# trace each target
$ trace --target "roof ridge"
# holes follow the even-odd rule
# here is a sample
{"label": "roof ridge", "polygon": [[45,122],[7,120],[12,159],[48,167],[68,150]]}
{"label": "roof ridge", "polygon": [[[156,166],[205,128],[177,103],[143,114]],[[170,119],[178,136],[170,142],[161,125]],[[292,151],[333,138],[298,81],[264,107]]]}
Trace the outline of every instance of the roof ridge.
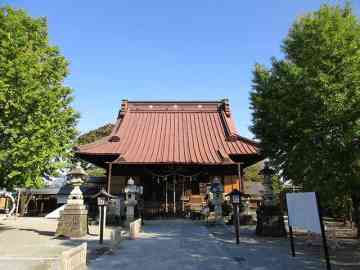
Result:
{"label": "roof ridge", "polygon": [[126,99],[124,99],[123,102],[132,103],[148,103],[146,104],[155,103],[185,103],[183,104],[191,103],[189,104],[196,103],[222,103],[226,100],[228,100],[229,99],[211,100],[175,100],[177,99],[171,100],[134,100],[130,101]]}

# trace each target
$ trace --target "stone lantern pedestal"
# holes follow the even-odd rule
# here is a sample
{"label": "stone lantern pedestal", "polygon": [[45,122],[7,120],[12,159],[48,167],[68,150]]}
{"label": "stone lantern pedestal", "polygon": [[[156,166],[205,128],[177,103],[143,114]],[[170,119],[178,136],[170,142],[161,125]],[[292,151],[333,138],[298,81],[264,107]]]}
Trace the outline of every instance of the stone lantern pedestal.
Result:
{"label": "stone lantern pedestal", "polygon": [[137,204],[138,203],[134,200],[129,200],[125,202],[126,206],[126,219],[128,223],[132,223],[130,222],[134,221],[135,217],[135,207]]}
{"label": "stone lantern pedestal", "polygon": [[74,187],[70,194],[65,207],[63,211],[60,212],[60,217],[58,223],[56,234],[57,236],[76,237],[82,237],[87,235],[87,217],[88,211],[85,206],[83,200],[83,196],[80,187],[83,182],[82,178],[83,178],[87,175],[83,169],[81,168],[79,163],[72,170],[69,174],[72,178],[70,183]]}
{"label": "stone lantern pedestal", "polygon": [[138,203],[137,196],[141,191],[139,187],[136,186],[134,180],[131,178],[130,178],[126,187],[125,188],[126,199],[125,203],[126,207],[126,223],[129,224],[133,221],[135,220],[135,208]]}
{"label": "stone lantern pedestal", "polygon": [[212,197],[211,201],[214,206],[214,216],[215,222],[220,222],[222,219],[222,210],[223,194],[224,190],[221,182],[219,178],[217,177],[216,176],[213,180],[210,190],[211,194],[212,192]]}
{"label": "stone lantern pedestal", "polygon": [[279,206],[276,203],[273,192],[272,185],[272,176],[275,172],[269,168],[268,162],[265,162],[264,169],[260,173],[264,175],[264,199],[262,203],[258,207],[257,212],[257,219],[256,234],[262,236],[269,236],[278,237],[285,236],[286,234],[284,222],[283,213]]}

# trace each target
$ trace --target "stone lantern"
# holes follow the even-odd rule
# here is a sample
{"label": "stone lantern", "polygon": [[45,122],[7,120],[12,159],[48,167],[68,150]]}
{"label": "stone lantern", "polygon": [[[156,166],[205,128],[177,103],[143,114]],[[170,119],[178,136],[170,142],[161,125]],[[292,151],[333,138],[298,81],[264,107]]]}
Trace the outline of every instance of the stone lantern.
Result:
{"label": "stone lantern", "polygon": [[212,182],[210,189],[210,191],[212,194],[212,202],[214,206],[215,218],[216,221],[220,220],[222,216],[222,207],[223,195],[224,189],[222,184],[219,178],[217,177],[215,177]]}
{"label": "stone lantern", "polygon": [[134,213],[135,205],[136,207],[138,201],[137,198],[137,194],[140,194],[142,191],[142,189],[136,186],[133,179],[130,176],[130,180],[129,178],[128,183],[125,188],[126,200],[125,199],[126,211],[126,219],[128,223],[132,222],[133,221],[135,217]]}
{"label": "stone lantern", "polygon": [[74,168],[68,173],[68,177],[70,178],[69,183],[73,188],[69,195],[67,202],[67,204],[83,204],[83,195],[81,189],[80,191],[80,187],[83,183],[87,176],[87,174],[83,169],[79,161]]}
{"label": "stone lantern", "polygon": [[272,181],[272,177],[275,173],[275,171],[269,167],[269,162],[267,161],[265,162],[264,163],[264,167],[260,172],[264,177],[263,186],[264,184],[264,195],[263,197],[264,201],[264,205],[268,206],[272,206],[276,205],[275,197],[273,192]]}
{"label": "stone lantern", "polygon": [[260,172],[264,177],[264,190],[263,203],[258,207],[257,212],[257,219],[256,234],[263,236],[273,236],[277,237],[286,235],[284,223],[283,213],[279,206],[276,203],[275,197],[273,192],[272,183],[272,177],[275,173],[275,171],[269,167],[269,161],[264,162],[264,168]]}
{"label": "stone lantern", "polygon": [[72,190],[70,193],[66,204],[64,210],[60,212],[60,216],[56,233],[56,235],[60,235],[70,237],[81,237],[87,235],[87,214],[88,212],[84,204],[83,199],[83,195],[80,189],[80,187],[84,181],[87,176],[87,174],[82,168],[79,161],[74,168],[73,167],[67,176],[71,179],[67,182],[72,186]]}

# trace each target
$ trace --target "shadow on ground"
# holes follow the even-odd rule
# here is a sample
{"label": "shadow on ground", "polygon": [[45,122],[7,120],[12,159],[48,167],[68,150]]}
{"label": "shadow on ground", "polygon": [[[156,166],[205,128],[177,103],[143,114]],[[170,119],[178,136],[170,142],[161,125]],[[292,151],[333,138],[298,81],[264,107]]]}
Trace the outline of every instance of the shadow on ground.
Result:
{"label": "shadow on ground", "polygon": [[[295,244],[296,256],[295,258],[290,255],[290,243],[288,238],[259,237],[255,235],[255,228],[251,227],[247,227],[240,230],[241,238],[240,248],[248,248],[248,250],[258,254],[267,254],[271,250],[277,250],[287,256],[287,260],[299,261],[304,265],[304,269],[318,269],[318,267],[326,270],[322,243],[309,243],[303,236],[295,237]],[[334,249],[329,248],[330,257],[331,259],[332,269],[351,270],[360,269],[360,250],[358,241],[347,241],[342,242],[341,246]],[[208,229],[211,234],[218,240],[226,244],[235,244],[234,235],[229,227],[219,226],[209,226]],[[277,261],[273,257],[272,260]]]}
{"label": "shadow on ground", "polygon": [[8,226],[0,223],[0,233],[4,232],[8,230],[13,230],[16,229],[11,226]]}
{"label": "shadow on ground", "polygon": [[18,230],[23,231],[29,231],[34,232],[40,235],[47,236],[54,236],[55,234],[55,232],[51,231],[46,231],[34,229],[22,228],[18,228]]}

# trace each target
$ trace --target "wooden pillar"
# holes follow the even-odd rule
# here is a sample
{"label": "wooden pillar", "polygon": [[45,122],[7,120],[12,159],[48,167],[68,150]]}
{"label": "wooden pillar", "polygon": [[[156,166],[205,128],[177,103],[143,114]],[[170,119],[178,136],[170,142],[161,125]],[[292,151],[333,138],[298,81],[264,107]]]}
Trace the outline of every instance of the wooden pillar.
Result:
{"label": "wooden pillar", "polygon": [[109,163],[108,169],[107,172],[107,191],[110,195],[111,194],[110,191],[111,184],[112,168],[112,163]]}
{"label": "wooden pillar", "polygon": [[45,201],[41,200],[40,205],[40,215],[42,215],[44,210],[44,202]]}
{"label": "wooden pillar", "polygon": [[242,163],[239,162],[238,165],[238,171],[239,185],[240,187],[239,188],[241,192],[244,192],[244,186],[243,175],[243,171],[241,165]]}
{"label": "wooden pillar", "polygon": [[167,190],[168,188],[167,177],[165,177],[165,211],[167,215],[168,211],[168,190]]}
{"label": "wooden pillar", "polygon": [[245,178],[245,173],[243,169],[242,168],[241,175],[241,185],[242,183],[241,191],[244,192],[245,192],[245,182],[244,184]]}
{"label": "wooden pillar", "polygon": [[173,212],[175,216],[176,213],[176,176],[174,176],[173,179]]}
{"label": "wooden pillar", "polygon": [[184,199],[185,197],[184,188],[185,182],[184,184],[185,180],[185,177],[182,177],[182,212],[186,211],[185,210],[185,204]]}
{"label": "wooden pillar", "polygon": [[[107,191],[110,195],[111,189],[110,190],[111,185],[112,169],[112,163],[109,163],[107,173]],[[105,228],[106,224],[106,207],[104,207],[102,212],[103,212],[103,225]],[[101,227],[101,221],[100,223],[100,229]],[[99,212],[100,213],[101,215],[101,212]]]}

